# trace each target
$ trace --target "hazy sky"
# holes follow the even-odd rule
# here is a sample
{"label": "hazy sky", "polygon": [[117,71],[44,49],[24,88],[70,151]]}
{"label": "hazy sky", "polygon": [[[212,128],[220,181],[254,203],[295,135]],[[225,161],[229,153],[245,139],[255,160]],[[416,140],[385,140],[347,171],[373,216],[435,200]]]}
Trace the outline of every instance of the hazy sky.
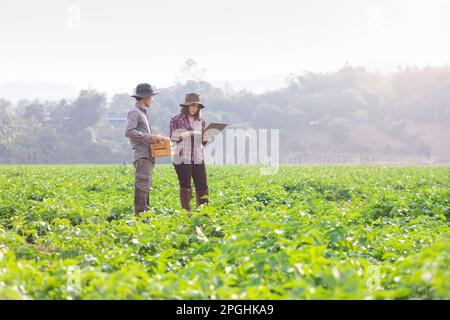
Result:
{"label": "hazy sky", "polygon": [[0,84],[12,81],[34,81],[83,87],[90,86],[107,91],[116,90],[121,92],[129,90],[137,83],[143,81],[162,87],[172,83],[185,60],[192,58],[207,69],[205,79],[209,81],[257,79],[287,73],[297,73],[305,70],[314,71],[336,70],[348,62],[353,65],[362,65],[370,69],[389,70],[399,64],[430,65],[444,65],[450,63],[450,0],[281,0],[275,1],[253,0],[178,0],[139,1],[73,0],[0,0]]}

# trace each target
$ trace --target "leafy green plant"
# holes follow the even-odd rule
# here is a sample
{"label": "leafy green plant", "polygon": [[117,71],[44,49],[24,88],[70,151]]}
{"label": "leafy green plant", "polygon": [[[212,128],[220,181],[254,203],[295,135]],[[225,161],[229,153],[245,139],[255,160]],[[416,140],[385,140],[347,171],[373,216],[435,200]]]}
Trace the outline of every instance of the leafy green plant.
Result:
{"label": "leafy green plant", "polygon": [[180,209],[176,176],[171,165],[158,165],[155,171],[150,210],[136,219],[133,212],[133,177],[131,168],[122,166],[0,166],[0,299],[429,299],[449,299],[450,230],[448,220],[450,209],[450,169],[446,167],[403,167],[281,166],[277,175],[262,177],[258,166],[207,166],[212,202],[189,213]]}

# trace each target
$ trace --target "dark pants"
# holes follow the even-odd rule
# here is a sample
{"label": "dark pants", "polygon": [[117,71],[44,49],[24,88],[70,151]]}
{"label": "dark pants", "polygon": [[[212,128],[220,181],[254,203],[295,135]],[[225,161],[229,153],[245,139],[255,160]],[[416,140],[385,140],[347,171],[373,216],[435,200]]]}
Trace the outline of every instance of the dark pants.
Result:
{"label": "dark pants", "polygon": [[206,171],[204,161],[200,164],[189,164],[184,163],[178,164],[174,164],[175,169],[178,177],[180,188],[191,188],[191,176],[193,179],[196,190],[200,190],[203,191],[208,189]]}
{"label": "dark pants", "polygon": [[146,211],[150,209],[149,193],[152,187],[152,175],[155,163],[150,159],[141,158],[137,160],[133,163],[135,170],[135,191],[134,196],[135,214],[137,215],[142,212]]}

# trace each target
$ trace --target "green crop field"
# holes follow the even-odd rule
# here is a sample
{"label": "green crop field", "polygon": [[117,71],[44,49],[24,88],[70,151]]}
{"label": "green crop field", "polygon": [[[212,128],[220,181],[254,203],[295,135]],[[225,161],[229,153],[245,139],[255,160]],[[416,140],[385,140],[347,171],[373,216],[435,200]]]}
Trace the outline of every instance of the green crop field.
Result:
{"label": "green crop field", "polygon": [[207,166],[211,197],[210,205],[189,213],[180,210],[177,179],[172,166],[158,164],[155,169],[151,199],[152,210],[137,218],[133,216],[133,166],[0,166],[0,299],[450,299],[450,167],[281,166],[276,175],[262,176],[258,167],[246,166]]}

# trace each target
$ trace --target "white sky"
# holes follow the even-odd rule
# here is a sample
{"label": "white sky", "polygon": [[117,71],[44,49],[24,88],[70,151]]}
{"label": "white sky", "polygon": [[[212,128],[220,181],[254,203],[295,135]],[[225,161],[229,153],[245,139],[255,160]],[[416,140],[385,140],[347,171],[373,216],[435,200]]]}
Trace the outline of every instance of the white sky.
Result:
{"label": "white sky", "polygon": [[[192,58],[207,69],[205,80],[212,81],[256,79],[288,73],[337,70],[347,62],[353,65],[361,65],[370,69],[389,70],[398,65],[444,65],[450,62],[450,0],[280,0],[276,1],[254,0],[179,0],[129,0],[125,1],[87,0],[0,0],[0,84],[13,81],[34,81],[81,87],[89,86],[106,91],[129,91],[139,82],[148,82],[159,87],[171,85],[185,60]],[[76,10],[80,11],[79,28],[76,21]]]}

